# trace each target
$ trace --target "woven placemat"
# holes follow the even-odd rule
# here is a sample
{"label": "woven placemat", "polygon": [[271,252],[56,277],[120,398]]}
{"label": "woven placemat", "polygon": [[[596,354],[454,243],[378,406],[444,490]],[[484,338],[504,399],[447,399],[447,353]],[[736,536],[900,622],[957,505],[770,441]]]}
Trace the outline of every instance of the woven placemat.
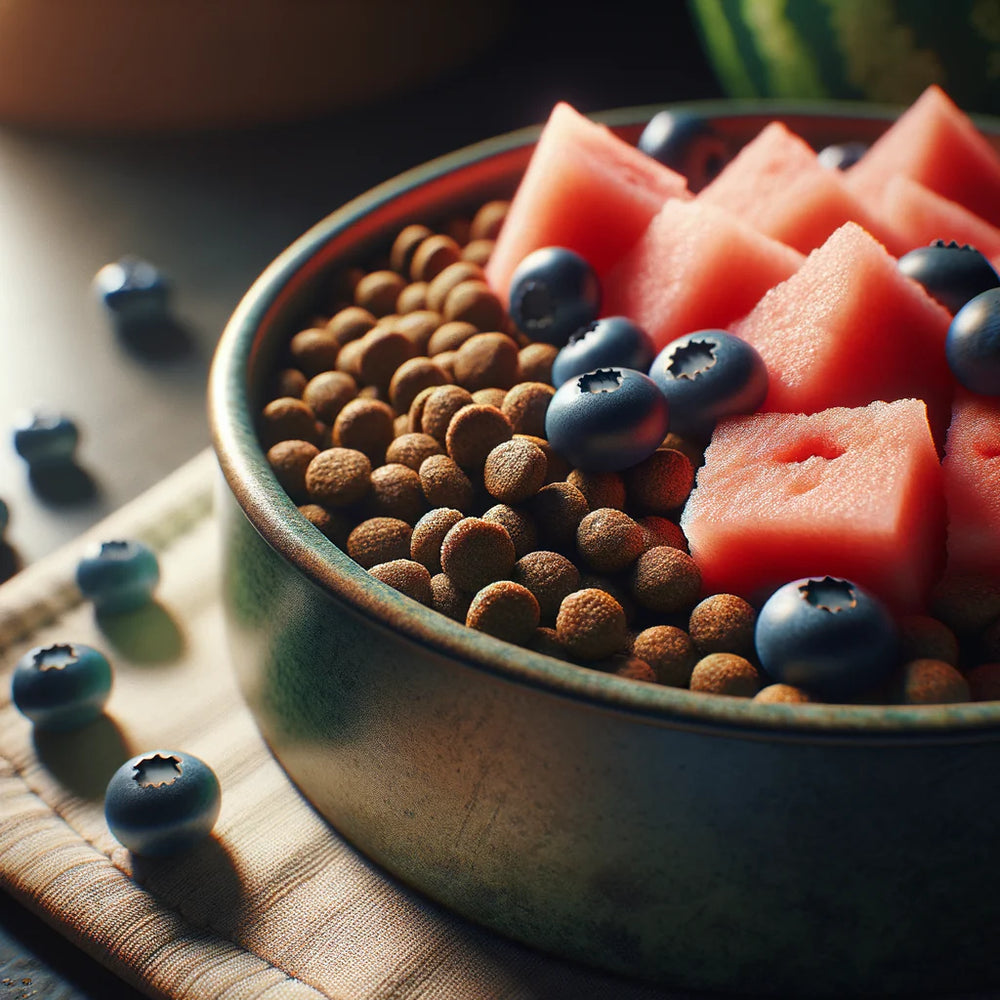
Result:
{"label": "woven placemat", "polygon": [[[692,994],[668,993],[553,959],[492,934],[446,912],[395,881],[359,854],[311,809],[270,755],[234,685],[219,598],[219,554],[211,500],[220,477],[211,452],[205,452],[73,544],[17,574],[0,589],[0,885],[115,973],[153,997],[241,1000],[376,1000],[479,1000],[580,1000],[679,1000]],[[130,756],[158,748],[189,751],[209,762],[220,778],[224,804],[212,838],[189,854],[155,862],[134,857],[111,836],[103,817],[103,792],[113,771]],[[10,671],[28,648],[77,641],[105,651],[115,669],[115,685],[104,716],[79,732],[56,735],[37,734],[10,702]],[[76,563],[88,544],[114,538],[140,538],[160,553],[161,581],[152,605],[116,619],[99,620],[73,583]]]}

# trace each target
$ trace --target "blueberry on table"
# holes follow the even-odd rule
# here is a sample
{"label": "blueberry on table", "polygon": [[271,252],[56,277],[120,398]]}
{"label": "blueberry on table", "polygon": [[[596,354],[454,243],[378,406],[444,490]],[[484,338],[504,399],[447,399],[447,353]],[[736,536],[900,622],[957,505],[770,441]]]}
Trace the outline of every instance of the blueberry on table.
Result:
{"label": "blueberry on table", "polygon": [[654,115],[646,125],[638,141],[638,148],[659,162],[685,176],[690,190],[696,192],[707,185],[719,174],[731,156],[725,141],[708,120],[696,113],[664,110]]}
{"label": "blueberry on table", "polygon": [[36,647],[24,655],[15,666],[12,678],[12,699],[16,707],[40,730],[61,732],[80,728],[100,716],[109,696],[112,683],[112,670],[107,658],[97,650],[80,642]]}
{"label": "blueberry on table", "polygon": [[1000,276],[983,254],[972,246],[938,240],[927,246],[917,248],[900,257],[897,265],[900,272],[921,284],[930,295],[953,314],[958,312],[969,300],[984,291],[1000,286]]}
{"label": "blueberry on table", "polygon": [[65,415],[40,411],[34,411],[21,416],[15,425],[13,439],[15,451],[31,467],[72,463],[79,440],[79,431],[75,423]]}
{"label": "blueberry on table", "polygon": [[553,362],[551,380],[556,389],[570,378],[601,367],[618,366],[643,371],[647,370],[655,355],[655,348],[652,340],[646,331],[624,316],[613,316],[600,319],[578,330],[571,335],[567,344],[561,348]]}
{"label": "blueberry on table", "polygon": [[894,620],[879,600],[851,581],[827,576],[798,579],[782,586],[769,597],[759,612],[755,629],[755,645],[762,668],[774,683],[789,684],[827,701],[847,699],[878,686],[897,665],[899,639]]}
{"label": "blueberry on table", "polygon": [[819,164],[827,169],[838,170],[846,170],[855,164],[864,156],[868,149],[867,144],[859,141],[852,141],[843,143],[829,145],[820,150],[817,156]]}
{"label": "blueberry on table", "polygon": [[134,757],[121,766],[109,781],[105,797],[105,818],[111,832],[121,844],[137,855],[152,857],[164,857],[188,850],[209,834],[218,816],[221,802],[220,786],[214,771],[197,756],[177,751],[154,750]]}
{"label": "blueberry on table", "polygon": [[135,540],[109,540],[101,543],[79,560],[76,571],[76,582],[84,596],[91,601],[99,612],[118,613],[133,610],[148,602],[158,582],[160,573],[156,555],[146,544]]}
{"label": "blueberry on table", "polygon": [[696,440],[709,436],[719,418],[753,412],[763,404],[768,388],[768,373],[761,355],[748,343],[722,330],[708,329],[685,335],[671,342],[659,353],[649,369],[649,375],[670,403],[671,431]]}
{"label": "blueberry on table", "polygon": [[955,314],[947,333],[945,347],[948,363],[956,379],[971,392],[987,396],[1000,396],[1000,286],[983,292],[971,299]]}
{"label": "blueberry on table", "polygon": [[98,271],[93,282],[96,293],[118,322],[125,324],[135,324],[159,320],[169,312],[169,283],[159,269],[149,262],[134,256],[124,256],[116,262],[107,264]]}
{"label": "blueberry on table", "polygon": [[646,374],[632,369],[608,367],[599,369],[571,378],[557,389],[549,404],[545,420],[546,437],[552,449],[580,470],[592,472],[612,472],[631,467],[651,455],[662,442],[669,428],[669,407],[664,395]]}
{"label": "blueberry on table", "polygon": [[519,330],[532,339],[560,347],[565,344],[572,333],[590,324],[598,315],[601,299],[600,284],[591,266],[582,256],[567,248],[554,246],[540,248],[527,255],[513,272],[509,293],[509,310],[511,318]]}

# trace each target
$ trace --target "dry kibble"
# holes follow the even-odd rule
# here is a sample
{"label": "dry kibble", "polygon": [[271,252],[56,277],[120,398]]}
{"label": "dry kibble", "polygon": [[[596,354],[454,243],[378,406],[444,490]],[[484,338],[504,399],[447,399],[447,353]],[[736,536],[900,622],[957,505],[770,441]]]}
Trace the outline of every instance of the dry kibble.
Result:
{"label": "dry kibble", "polygon": [[354,291],[356,305],[367,310],[377,317],[383,317],[394,313],[397,299],[407,282],[403,276],[392,270],[387,269],[370,272],[359,281]]}
{"label": "dry kibble", "polygon": [[416,347],[409,338],[392,327],[375,327],[361,338],[358,365],[361,381],[387,391],[391,381],[398,368],[406,361],[415,355]]}
{"label": "dry kibble", "polygon": [[654,668],[647,662],[637,657],[621,654],[611,658],[606,667],[607,671],[617,676],[649,683],[657,683],[657,677]]}
{"label": "dry kibble", "polygon": [[334,447],[319,452],[310,462],[305,474],[305,487],[311,500],[324,506],[339,507],[349,506],[363,499],[370,489],[371,464],[366,454],[354,449]]}
{"label": "dry kibble", "polygon": [[542,487],[528,503],[528,507],[537,525],[540,538],[544,538],[549,544],[559,548],[571,547],[575,542],[577,529],[582,519],[590,511],[582,493],[574,486],[566,482],[554,482]]}
{"label": "dry kibble", "polygon": [[474,517],[466,517],[454,525],[444,537],[441,550],[441,567],[457,587],[475,593],[488,583],[510,576],[516,558],[513,544],[506,530],[499,524]]}
{"label": "dry kibble", "polygon": [[518,355],[519,368],[522,380],[551,384],[552,366],[559,349],[552,345],[539,342],[535,342],[521,348]]}
{"label": "dry kibble", "polygon": [[806,691],[798,687],[782,683],[775,683],[763,687],[752,697],[754,701],[766,703],[808,703],[814,700]]}
{"label": "dry kibble", "polygon": [[417,308],[392,320],[391,328],[396,332],[406,337],[413,345],[415,356],[427,354],[427,346],[433,333],[440,324],[441,318],[439,314],[425,308]]}
{"label": "dry kibble", "polygon": [[466,618],[466,626],[516,644],[525,644],[531,640],[539,623],[539,605],[534,595],[525,586],[509,580],[498,580],[487,585],[477,592],[470,604]]}
{"label": "dry kibble", "polygon": [[333,510],[314,503],[308,503],[298,506],[299,512],[327,538],[340,548],[345,548],[349,535],[355,524],[354,520],[340,511]]}
{"label": "dry kibble", "polygon": [[505,390],[497,388],[484,388],[472,392],[472,402],[479,404],[492,406],[502,411],[502,405],[506,394]]}
{"label": "dry kibble", "polygon": [[704,449],[700,444],[673,432],[668,433],[659,447],[680,451],[688,457],[694,468],[698,468],[704,460]]}
{"label": "dry kibble", "polygon": [[455,351],[466,341],[480,332],[477,328],[470,323],[459,321],[442,322],[432,334],[427,346],[427,355],[433,356],[446,352]]}
{"label": "dry kibble", "polygon": [[486,388],[500,388],[506,390],[518,382],[520,373],[518,358],[519,352],[516,343],[505,334],[497,332],[483,332],[471,337],[458,347],[453,366],[456,382],[471,391]]}
{"label": "dry kibble", "polygon": [[350,532],[347,542],[347,554],[366,569],[379,563],[409,558],[412,529],[411,525],[399,519],[388,517],[374,517],[362,521]]}
{"label": "dry kibble", "polygon": [[982,632],[1000,617],[1000,581],[974,576],[952,576],[944,579],[933,589],[931,597],[931,614],[952,629],[959,638],[974,636]]}
{"label": "dry kibble", "polygon": [[927,659],[917,659],[904,664],[901,670],[894,693],[898,702],[904,704],[941,704],[966,702],[972,700],[970,685],[956,667],[941,660]]}
{"label": "dry kibble", "polygon": [[701,573],[696,563],[688,554],[669,546],[656,546],[643,553],[636,561],[632,571],[630,583],[632,592],[639,605],[648,610],[668,614],[687,612],[697,603],[701,588]]}
{"label": "dry kibble", "polygon": [[443,351],[434,355],[434,360],[445,372],[451,382],[455,382],[454,361],[457,351]]}
{"label": "dry kibble", "polygon": [[545,419],[549,404],[555,391],[552,386],[537,382],[520,382],[506,392],[501,407],[513,426],[515,433],[545,438]]}
{"label": "dry kibble", "polygon": [[528,588],[534,595],[538,603],[542,620],[554,621],[564,598],[579,589],[580,577],[579,571],[573,562],[559,553],[543,550],[534,550],[522,555],[515,563],[512,574],[512,579]]}
{"label": "dry kibble", "polygon": [[326,329],[342,347],[348,343],[359,339],[377,324],[377,319],[371,312],[358,306],[347,306],[333,315],[326,325]]}
{"label": "dry kibble", "polygon": [[986,662],[978,665],[970,670],[967,675],[971,698],[976,701],[993,701],[1000,700],[1000,662]]}
{"label": "dry kibble", "polygon": [[267,403],[262,410],[259,423],[261,436],[265,449],[282,440],[291,439],[313,441],[315,437],[316,416],[308,405],[300,399],[291,397],[280,397]]}
{"label": "dry kibble", "polygon": [[632,644],[632,654],[650,664],[654,670],[658,682],[664,685],[681,688],[689,687],[692,670],[698,659],[698,654],[690,637],[683,629],[668,625],[653,625],[639,632]]}
{"label": "dry kibble", "polygon": [[544,452],[536,445],[524,439],[513,438],[501,443],[491,450],[486,459],[483,476],[486,490],[499,501],[510,504],[516,504],[534,495],[543,486],[547,469],[547,461]]}
{"label": "dry kibble", "polygon": [[287,439],[274,444],[267,452],[267,460],[279,483],[296,503],[302,503],[308,496],[306,485],[306,471],[310,463],[319,453],[319,449],[311,442],[292,439]]}
{"label": "dry kibble", "polygon": [[630,507],[644,513],[664,516],[677,509],[685,503],[693,487],[694,479],[694,468],[689,458],[678,450],[661,448],[641,462],[625,471],[623,475]]}
{"label": "dry kibble", "polygon": [[414,525],[410,546],[410,557],[426,566],[432,575],[442,572],[441,561],[441,547],[445,536],[452,527],[466,516],[462,511],[454,508],[439,507],[426,512]]}
{"label": "dry kibble", "polygon": [[528,644],[529,648],[540,654],[563,660],[567,657],[566,650],[559,641],[557,632],[553,627],[539,626]]}
{"label": "dry kibble", "polygon": [[588,571],[581,571],[580,589],[590,588],[603,590],[616,600],[623,609],[627,623],[630,628],[637,615],[638,607],[625,582],[618,576],[604,575]]}
{"label": "dry kibble", "polygon": [[358,398],[347,403],[340,411],[333,425],[333,438],[336,445],[360,451],[367,455],[373,465],[382,464],[387,449],[395,435],[395,413],[387,403],[374,399]]}
{"label": "dry kibble", "polygon": [[899,652],[900,660],[905,663],[912,660],[927,659],[944,661],[954,666],[958,666],[959,650],[958,641],[953,631],[942,622],[929,616],[919,615],[911,615],[900,618],[898,622],[900,647]]}
{"label": "dry kibble", "polygon": [[669,519],[654,515],[647,515],[639,518],[638,522],[646,534],[647,548],[651,548],[664,545],[680,549],[685,552],[689,552],[687,539],[679,525]]}
{"label": "dry kibble", "polygon": [[462,247],[461,254],[461,258],[477,264],[481,267],[485,268],[492,254],[495,244],[493,239],[482,238],[471,240]]}
{"label": "dry kibble", "polygon": [[289,354],[293,364],[309,378],[321,372],[332,370],[335,366],[340,349],[340,345],[336,338],[325,328],[309,328],[295,333],[289,344]]}
{"label": "dry kibble", "polygon": [[430,575],[425,567],[418,563],[406,558],[400,558],[371,566],[368,570],[370,575],[426,606],[433,607],[433,597]]}
{"label": "dry kibble", "polygon": [[458,410],[450,420],[445,437],[446,450],[458,465],[466,470],[481,470],[489,453],[498,445],[512,437],[513,431],[509,421],[499,409],[493,406],[471,403]]}
{"label": "dry kibble", "polygon": [[303,401],[312,409],[317,418],[329,425],[333,424],[342,407],[358,396],[358,385],[352,376],[340,371],[324,371],[309,379],[302,392]]}
{"label": "dry kibble", "polygon": [[522,437],[531,441],[543,450],[547,460],[546,485],[556,482],[562,482],[566,480],[572,470],[569,464],[565,459],[552,449],[550,444],[545,438],[522,434],[515,434],[516,437]]}
{"label": "dry kibble", "polygon": [[284,368],[275,373],[269,384],[269,398],[288,397],[301,398],[308,380],[306,375],[296,368]]}
{"label": "dry kibble", "polygon": [[419,392],[428,387],[442,386],[448,383],[448,376],[435,362],[426,357],[414,357],[403,362],[392,375],[388,388],[389,402],[400,413],[407,412]]}
{"label": "dry kibble", "polygon": [[430,507],[451,507],[467,512],[471,510],[475,495],[475,491],[471,480],[450,456],[441,454],[428,457],[421,465],[418,471],[424,495]]}
{"label": "dry kibble", "polygon": [[471,240],[480,239],[488,239],[495,240],[499,233],[507,214],[510,204],[508,200],[497,199],[485,203],[476,211],[470,223],[469,236]]}
{"label": "dry kibble", "polygon": [[456,241],[459,245],[463,245],[468,241],[471,223],[470,219],[460,216],[448,220],[443,229],[444,232]]}
{"label": "dry kibble", "polygon": [[[400,463],[418,472],[424,460],[432,455],[443,454],[442,447],[438,441],[429,434],[405,431],[400,433],[398,424],[397,429],[397,435],[386,449],[386,463]],[[408,420],[407,416],[403,415],[396,420]]]}
{"label": "dry kibble", "polygon": [[447,575],[442,572],[431,577],[432,605],[435,610],[456,621],[464,623],[468,609],[472,599],[472,595],[456,587]]}
{"label": "dry kibble", "polygon": [[428,284],[424,282],[410,282],[400,292],[396,302],[395,311],[401,316],[425,310],[427,306],[427,294]]}
{"label": "dry kibble", "polygon": [[[424,400],[420,416],[420,430],[432,436],[444,445],[449,425],[453,417],[459,410],[473,402],[472,395],[468,390],[456,385],[444,385],[432,390]],[[413,409],[411,405],[411,418]]]}
{"label": "dry kibble", "polygon": [[337,356],[336,370],[344,373],[356,379],[360,379],[360,361],[363,348],[361,338],[347,342],[342,348]]}
{"label": "dry kibble", "polygon": [[745,657],[752,657],[754,653],[754,633],[756,621],[756,609],[740,596],[722,593],[709,596],[697,604],[690,614],[688,631],[700,655],[721,652],[735,653]]}
{"label": "dry kibble", "polygon": [[499,524],[505,528],[514,544],[516,556],[520,558],[536,549],[538,542],[538,533],[533,519],[525,510],[507,504],[502,503],[493,506],[483,513],[483,519]]}
{"label": "dry kibble", "polygon": [[432,230],[424,224],[415,223],[405,226],[396,237],[392,245],[389,258],[390,266],[396,271],[404,276],[410,273],[412,258],[419,245],[433,234]]}
{"label": "dry kibble", "polygon": [[385,516],[397,518],[414,525],[426,511],[428,506],[423,492],[421,479],[418,473],[407,466],[397,463],[387,463],[373,470],[370,477],[370,490],[366,500],[366,510],[370,516]]}
{"label": "dry kibble", "polygon": [[621,605],[605,591],[588,587],[570,594],[562,602],[556,618],[556,630],[559,641],[572,657],[585,661],[594,661],[604,659],[625,650],[627,642],[627,629],[625,613]]}
{"label": "dry kibble", "polygon": [[[444,302],[442,313],[445,321],[462,321],[471,323],[482,331],[497,331],[505,325],[507,317],[505,307],[486,281],[481,279],[470,279],[461,282],[451,289]],[[514,348],[516,361],[517,344]]]}
{"label": "dry kibble", "polygon": [[573,468],[567,477],[567,481],[579,489],[584,496],[590,509],[611,508],[623,511],[625,504],[625,489],[622,477],[616,472],[588,472]]}
{"label": "dry kibble", "polygon": [[432,234],[419,243],[411,257],[410,276],[412,280],[430,282],[449,265],[459,260],[461,256],[461,248],[453,238],[445,234]]}
{"label": "dry kibble", "polygon": [[730,653],[712,653],[699,660],[693,669],[689,685],[691,690],[706,693],[752,698],[757,694],[762,685],[761,677],[756,667],[744,657]]}
{"label": "dry kibble", "polygon": [[576,534],[577,549],[584,560],[591,569],[603,573],[613,573],[627,570],[645,549],[645,536],[640,526],[629,516],[622,511],[612,508],[600,508],[586,514],[579,523]]}
{"label": "dry kibble", "polygon": [[483,269],[475,264],[465,260],[459,260],[447,266],[428,283],[427,299],[428,307],[442,313],[447,297],[452,290],[464,281],[469,280],[483,280]]}

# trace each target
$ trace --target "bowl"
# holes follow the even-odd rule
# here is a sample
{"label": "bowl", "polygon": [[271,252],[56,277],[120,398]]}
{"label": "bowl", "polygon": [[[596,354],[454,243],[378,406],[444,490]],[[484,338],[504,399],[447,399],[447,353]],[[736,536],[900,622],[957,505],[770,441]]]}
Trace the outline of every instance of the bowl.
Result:
{"label": "bowl", "polygon": [[[221,338],[210,379],[210,418],[220,469],[218,512],[224,558],[224,601],[234,671],[260,730],[290,778],[335,829],[385,870],[444,906],[486,927],[552,954],[670,987],[805,995],[971,989],[1000,984],[1000,867],[995,858],[1000,815],[1000,703],[899,707],[766,704],[645,684],[571,665],[467,629],[376,581],[308,523],[278,485],[254,432],[267,375],[286,339],[320,309],[334,273],[383,249],[405,223],[438,221],[513,191],[539,132],[528,128],[447,155],[375,188],[322,220],[272,263],[244,297]],[[850,139],[871,140],[892,120],[891,111],[856,105],[817,107],[721,102],[684,106],[708,116],[733,143],[745,142],[775,116],[817,145]],[[599,116],[631,141],[659,107],[640,107]],[[1000,122],[980,122],[998,142]]]}

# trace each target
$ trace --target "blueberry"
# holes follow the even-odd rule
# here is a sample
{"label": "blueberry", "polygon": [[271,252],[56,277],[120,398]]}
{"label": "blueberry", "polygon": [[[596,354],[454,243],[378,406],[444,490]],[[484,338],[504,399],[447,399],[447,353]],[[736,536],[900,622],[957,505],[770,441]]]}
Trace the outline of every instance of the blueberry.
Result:
{"label": "blueberry", "polygon": [[573,333],[565,346],[561,348],[552,365],[552,383],[557,388],[568,379],[600,367],[617,366],[646,371],[655,356],[655,348],[652,340],[642,328],[623,316],[614,316],[600,319]]}
{"label": "blueberry", "polygon": [[696,439],[707,437],[721,417],[753,412],[763,403],[768,387],[768,373],[762,358],[750,344],[721,330],[708,329],[688,334],[671,342],[657,356],[649,370],[650,376],[666,397],[670,405],[671,430],[681,436]]}
{"label": "blueberry", "polygon": [[977,295],[969,301],[955,314],[947,333],[945,347],[948,363],[956,379],[969,391],[988,396],[1000,396],[1000,288],[992,288]]}
{"label": "blueberry", "polygon": [[552,448],[580,470],[600,472],[618,471],[635,465],[653,453],[663,440],[669,428],[669,411],[666,399],[651,379],[641,372],[626,368],[602,368],[569,379],[557,389],[549,404],[545,421],[546,436]]}
{"label": "blueberry", "polygon": [[880,601],[851,581],[827,576],[799,579],[782,586],[771,595],[760,610],[755,629],[755,645],[761,665],[773,682],[793,685],[828,701],[846,699],[876,687],[897,666],[898,636],[894,621]]}
{"label": "blueberry", "polygon": [[157,750],[131,758],[117,770],[108,784],[105,799],[105,816],[108,826],[115,838],[135,854],[153,857],[167,856],[187,850],[209,834],[218,816],[221,798],[219,782],[213,770],[199,758],[182,752]]}
{"label": "blueberry", "polygon": [[564,247],[544,247],[530,253],[520,263],[512,275],[509,295],[510,315],[519,330],[534,340],[560,346],[564,345],[572,333],[590,324],[598,315],[601,298],[600,284],[589,263],[577,253]]}
{"label": "blueberry", "polygon": [[15,426],[13,437],[14,449],[31,468],[71,463],[80,438],[77,426],[69,417],[60,414],[35,411],[21,416]]}
{"label": "blueberry", "polygon": [[125,324],[138,324],[158,321],[169,312],[169,284],[164,276],[153,264],[134,256],[124,256],[116,262],[107,264],[99,270],[93,281],[95,291],[118,322]]}
{"label": "blueberry", "polygon": [[928,246],[917,248],[903,255],[898,262],[899,271],[922,285],[928,293],[953,314],[958,312],[967,301],[984,291],[1000,286],[1000,276],[981,252],[970,246],[938,240]]}
{"label": "blueberry", "polygon": [[12,699],[17,708],[41,730],[66,731],[82,727],[100,715],[109,696],[112,682],[112,671],[107,658],[97,650],[79,643],[35,647],[16,663],[12,679]]}
{"label": "blueberry", "polygon": [[159,567],[157,557],[150,548],[141,542],[133,540],[114,540],[103,542],[79,561],[76,572],[76,581],[84,597],[92,601],[99,612],[117,613],[132,610],[148,602],[159,579]]}
{"label": "blueberry", "polygon": [[638,141],[638,148],[659,162],[687,177],[689,190],[696,192],[708,184],[719,174],[730,158],[729,150],[724,140],[708,120],[695,113],[675,111],[662,111],[653,116],[645,127]]}
{"label": "blueberry", "polygon": [[866,143],[855,141],[829,145],[819,151],[817,158],[820,165],[828,169],[839,170],[846,170],[858,162],[869,149]]}

